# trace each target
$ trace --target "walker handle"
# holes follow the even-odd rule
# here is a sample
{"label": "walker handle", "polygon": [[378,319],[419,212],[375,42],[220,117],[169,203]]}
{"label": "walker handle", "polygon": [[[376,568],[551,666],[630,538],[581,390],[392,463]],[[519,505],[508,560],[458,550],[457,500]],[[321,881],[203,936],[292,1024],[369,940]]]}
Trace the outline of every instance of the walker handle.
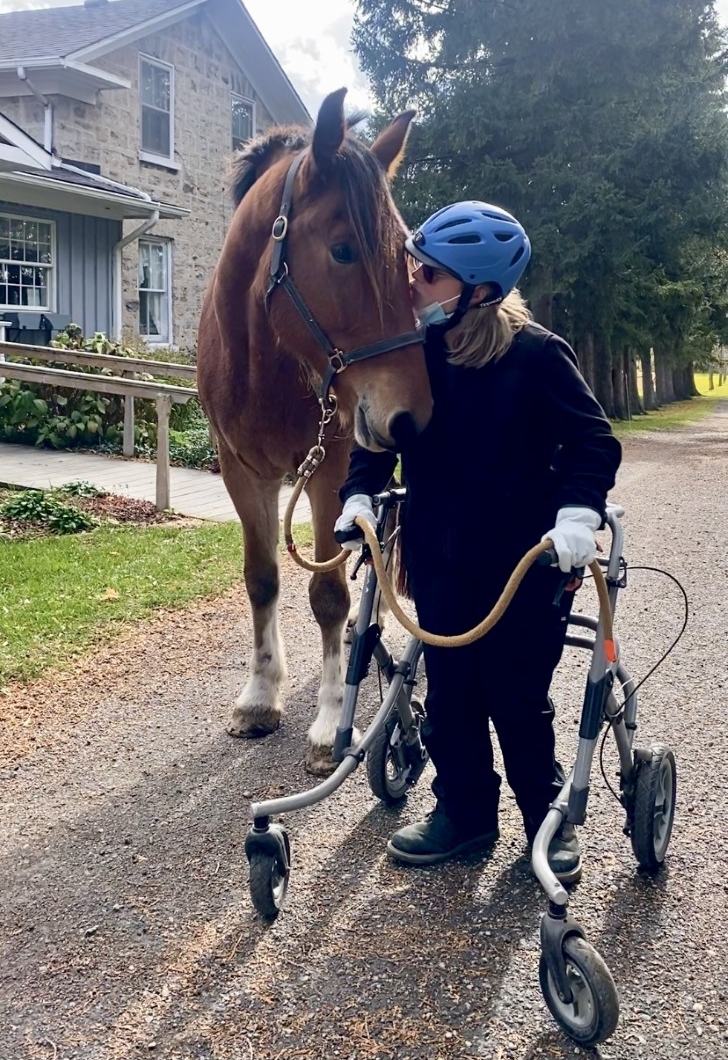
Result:
{"label": "walker handle", "polygon": [[536,561],[537,565],[546,567],[549,566],[558,565],[558,556],[554,548],[550,548],[539,555]]}

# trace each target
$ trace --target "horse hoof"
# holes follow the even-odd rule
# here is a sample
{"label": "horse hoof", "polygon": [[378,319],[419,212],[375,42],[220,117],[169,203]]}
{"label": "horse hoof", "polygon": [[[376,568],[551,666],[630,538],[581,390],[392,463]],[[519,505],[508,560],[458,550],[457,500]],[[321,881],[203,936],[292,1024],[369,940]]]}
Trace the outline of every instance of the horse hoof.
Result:
{"label": "horse hoof", "polygon": [[309,774],[319,777],[328,777],[333,773],[337,766],[332,757],[333,748],[330,746],[321,746],[308,743],[305,759],[305,769]]}
{"label": "horse hoof", "polygon": [[268,735],[276,731],[280,727],[282,713],[279,708],[262,705],[255,707],[236,707],[233,712],[230,724],[227,727],[227,733],[233,737],[253,739]]}

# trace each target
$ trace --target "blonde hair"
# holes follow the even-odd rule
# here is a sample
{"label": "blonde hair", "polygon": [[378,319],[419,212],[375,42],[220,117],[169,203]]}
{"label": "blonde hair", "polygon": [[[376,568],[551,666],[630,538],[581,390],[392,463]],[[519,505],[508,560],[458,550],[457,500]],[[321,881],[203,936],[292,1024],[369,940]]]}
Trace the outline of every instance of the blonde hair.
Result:
{"label": "blonde hair", "polygon": [[532,317],[524,299],[518,290],[514,288],[499,305],[480,308],[476,306],[468,310],[460,323],[447,334],[447,344],[450,351],[448,362],[455,365],[478,368],[500,357],[510,346],[515,335],[527,325]]}

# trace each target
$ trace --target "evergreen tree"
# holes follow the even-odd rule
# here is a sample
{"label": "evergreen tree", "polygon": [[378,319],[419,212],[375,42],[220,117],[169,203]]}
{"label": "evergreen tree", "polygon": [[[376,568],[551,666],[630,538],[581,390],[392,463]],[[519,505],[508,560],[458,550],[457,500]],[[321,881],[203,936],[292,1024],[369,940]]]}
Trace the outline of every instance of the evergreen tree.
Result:
{"label": "evergreen tree", "polygon": [[534,243],[534,257],[525,283],[538,320],[563,332],[576,346],[584,371],[610,416],[638,410],[636,364],[655,366],[656,394],[645,380],[646,406],[693,392],[691,364],[722,334],[726,282],[728,133],[725,104],[726,44],[711,3],[677,0],[563,0],[547,5],[530,0],[359,0],[354,38],[363,68],[369,73],[382,114],[417,105],[420,114],[398,194],[405,217],[412,225],[443,204],[459,198],[485,198],[510,208],[523,222]]}

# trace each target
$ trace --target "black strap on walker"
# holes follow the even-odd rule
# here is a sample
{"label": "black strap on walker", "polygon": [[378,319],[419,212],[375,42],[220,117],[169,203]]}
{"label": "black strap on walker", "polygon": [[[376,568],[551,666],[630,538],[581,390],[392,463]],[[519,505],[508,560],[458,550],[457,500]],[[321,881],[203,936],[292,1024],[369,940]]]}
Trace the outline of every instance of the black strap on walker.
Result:
{"label": "black strap on walker", "polygon": [[265,301],[267,306],[276,287],[283,287],[316,341],[326,354],[329,364],[323,376],[319,397],[323,406],[330,402],[329,393],[334,378],[352,364],[407,346],[422,343],[423,335],[415,330],[401,334],[390,339],[383,339],[346,353],[334,346],[315,318],[290,275],[286,258],[286,244],[293,201],[293,194],[296,175],[307,153],[303,151],[294,158],[286,174],[279,213],[273,224],[271,233],[273,245],[268,286],[266,290]]}

